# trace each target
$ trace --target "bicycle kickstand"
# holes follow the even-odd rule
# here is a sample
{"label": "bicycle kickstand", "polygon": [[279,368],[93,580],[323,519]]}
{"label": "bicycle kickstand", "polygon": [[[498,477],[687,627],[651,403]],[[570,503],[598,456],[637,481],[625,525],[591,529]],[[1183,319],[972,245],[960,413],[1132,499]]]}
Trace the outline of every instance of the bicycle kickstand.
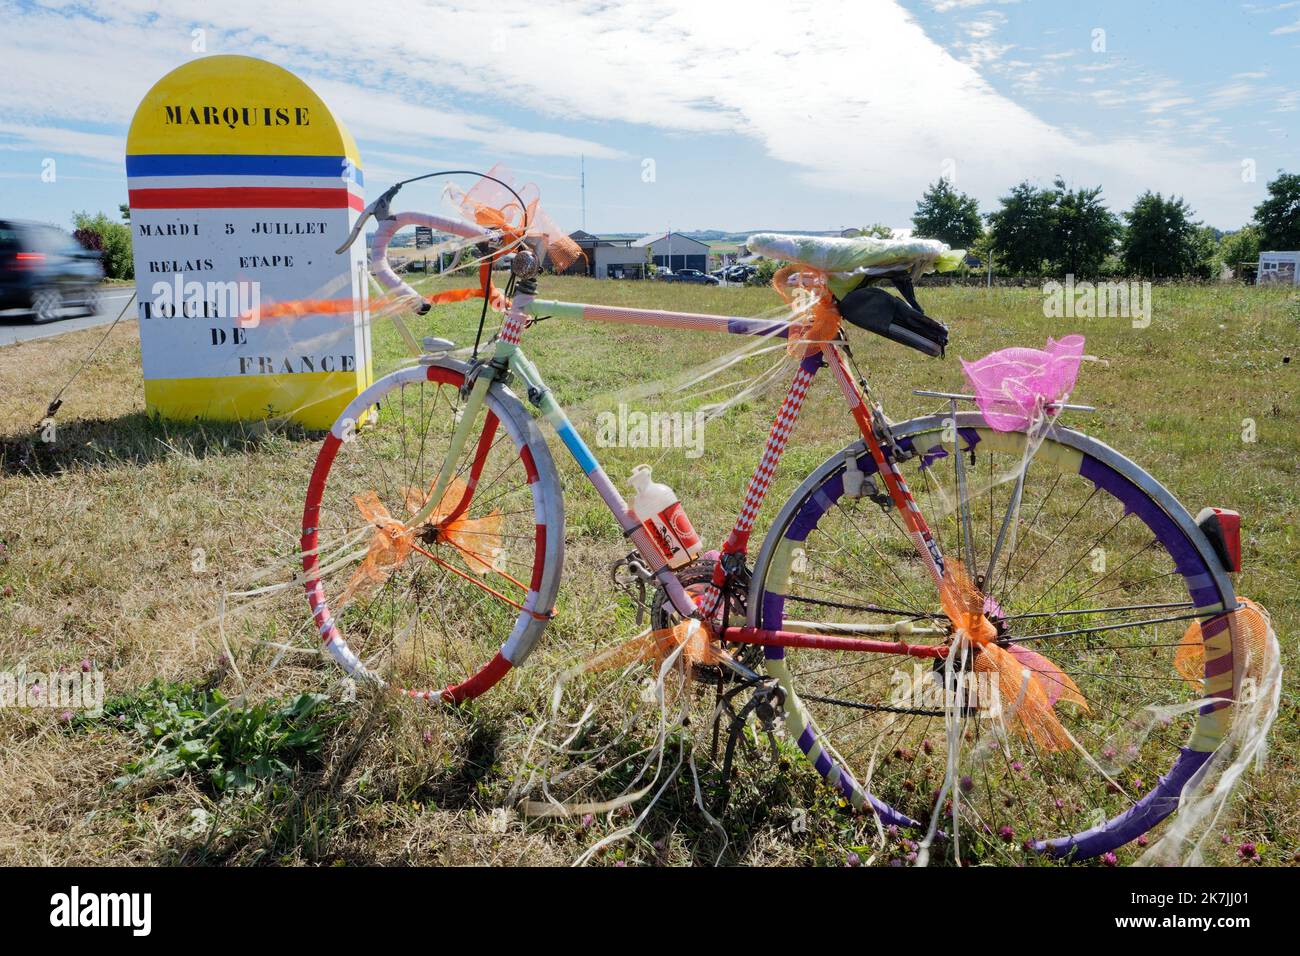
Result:
{"label": "bicycle kickstand", "polygon": [[[720,792],[713,811],[715,816],[720,816],[724,813],[730,798],[732,768],[737,747],[744,739],[751,717],[755,717],[770,746],[774,763],[779,759],[779,751],[775,736],[775,723],[784,713],[785,693],[774,678],[759,678],[757,682],[747,682],[726,694],[722,705],[731,716],[723,762]],[[752,689],[752,696],[738,713],[731,708],[732,699],[747,689]],[[715,720],[715,749],[717,724]]]}

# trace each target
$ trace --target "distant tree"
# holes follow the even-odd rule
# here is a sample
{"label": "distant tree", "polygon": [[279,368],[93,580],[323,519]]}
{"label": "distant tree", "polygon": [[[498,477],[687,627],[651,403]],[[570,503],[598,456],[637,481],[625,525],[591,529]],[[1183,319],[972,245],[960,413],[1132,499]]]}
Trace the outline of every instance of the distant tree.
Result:
{"label": "distant tree", "polygon": [[1218,251],[1218,260],[1240,277],[1242,264],[1254,266],[1258,263],[1261,246],[1260,231],[1255,225],[1249,225],[1223,236],[1219,242]]}
{"label": "distant tree", "polygon": [[1042,190],[1025,181],[1012,188],[1009,195],[1000,199],[1001,208],[988,216],[990,241],[988,246],[1004,270],[1019,274],[1034,274],[1041,271],[1044,263],[1052,258],[1055,193],[1050,190]]}
{"label": "distant tree", "polygon": [[1259,236],[1262,250],[1287,251],[1300,249],[1300,174],[1279,173],[1278,177],[1268,184],[1269,197],[1254,209],[1255,222],[1259,228]]}
{"label": "distant tree", "polygon": [[110,278],[129,279],[134,277],[134,269],[130,226],[114,221],[102,212],[93,216],[83,211],[73,214],[74,238],[86,248],[100,251],[106,277]]}
{"label": "distant tree", "polygon": [[980,237],[983,230],[977,202],[974,198],[955,190],[946,178],[941,178],[928,188],[917,205],[912,221],[917,237],[938,239],[955,248],[967,248]]}
{"label": "distant tree", "polygon": [[882,223],[875,223],[860,230],[861,234],[865,236],[884,239],[888,239],[892,238],[894,230],[890,227]]}
{"label": "distant tree", "polygon": [[1121,259],[1129,274],[1151,277],[1175,277],[1194,274],[1203,252],[1199,223],[1193,220],[1193,211],[1183,199],[1173,196],[1166,198],[1160,194],[1147,191],[1137,198],[1132,209],[1123,214],[1128,224],[1121,244]]}
{"label": "distant tree", "polygon": [[992,245],[993,239],[991,232],[986,231],[979,239],[972,243],[968,251],[973,256],[981,262],[981,267],[986,269],[990,261],[994,256]]}
{"label": "distant tree", "polygon": [[1202,225],[1195,230],[1193,237],[1194,263],[1190,274],[1200,279],[1217,279],[1222,272],[1223,264],[1219,254],[1220,232],[1213,227]]}
{"label": "distant tree", "polygon": [[1054,182],[1050,236],[1051,242],[1048,258],[1055,273],[1091,276],[1098,274],[1122,231],[1119,219],[1101,203],[1101,187],[1071,191],[1060,177]]}
{"label": "distant tree", "polygon": [[787,261],[764,258],[757,263],[754,274],[750,277],[749,285],[766,286],[770,285],[777,271],[788,265]]}
{"label": "distant tree", "polygon": [[129,204],[123,203],[119,205],[120,216],[123,222],[129,224],[131,220],[130,215],[131,212]]}

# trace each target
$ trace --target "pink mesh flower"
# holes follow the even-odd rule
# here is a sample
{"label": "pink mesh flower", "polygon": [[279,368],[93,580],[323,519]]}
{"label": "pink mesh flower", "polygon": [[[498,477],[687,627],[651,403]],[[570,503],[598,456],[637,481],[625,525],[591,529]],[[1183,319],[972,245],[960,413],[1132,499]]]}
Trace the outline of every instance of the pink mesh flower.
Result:
{"label": "pink mesh flower", "polygon": [[1032,421],[1039,405],[1063,400],[1073,389],[1083,355],[1084,339],[1083,335],[1071,334],[1058,341],[1049,337],[1045,350],[1017,347],[998,350],[973,362],[962,362],[964,373],[974,389],[977,404],[990,427],[1000,431],[1025,430]]}

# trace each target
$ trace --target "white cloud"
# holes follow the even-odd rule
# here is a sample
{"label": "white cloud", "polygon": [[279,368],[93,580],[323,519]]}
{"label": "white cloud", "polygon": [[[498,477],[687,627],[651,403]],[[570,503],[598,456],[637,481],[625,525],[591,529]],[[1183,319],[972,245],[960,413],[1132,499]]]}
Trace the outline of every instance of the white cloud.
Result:
{"label": "white cloud", "polygon": [[0,121],[0,148],[15,150],[19,149],[54,155],[64,155],[69,154],[123,168],[125,149],[125,136],[76,131],[51,125],[39,125],[15,123]]}
{"label": "white cloud", "polygon": [[979,41],[964,45],[964,61],[977,68],[985,64],[996,62],[1014,47],[1010,44],[1000,44],[990,41]]}
{"label": "white cloud", "polygon": [[966,9],[975,7],[986,6],[996,3],[1005,5],[1019,2],[1019,0],[929,0],[930,6],[941,13],[956,9]]}
{"label": "white cloud", "polygon": [[[208,53],[249,52],[288,66],[309,81],[355,135],[397,144],[428,144],[432,138],[467,142],[494,152],[542,156],[586,154],[595,158],[620,158],[622,152],[591,140],[509,125],[487,115],[445,105],[446,95],[437,95],[439,71],[432,67],[434,43],[419,61],[388,62],[397,20],[357,18],[354,6],[335,2],[321,5],[313,16],[247,0],[222,5],[222,29],[206,26]],[[100,125],[126,125],[146,90],[164,74],[192,57],[193,24],[205,24],[211,8],[202,2],[171,2],[163,13],[138,0],[118,0],[89,19],[70,6],[70,15],[46,9],[27,11],[7,3],[0,6],[8,30],[0,40],[0,62],[5,62],[6,78],[0,89],[0,117],[31,123],[70,121]],[[370,47],[348,50],[361,22],[370,22]],[[102,158],[101,143],[88,139],[86,153],[69,137],[66,151]],[[411,9],[406,14],[427,19],[429,10]]]}
{"label": "white cloud", "polygon": [[1193,98],[1187,97],[1170,97],[1150,102],[1145,108],[1145,112],[1153,114],[1159,114],[1175,107],[1192,104],[1196,102]]}
{"label": "white cloud", "polygon": [[[596,139],[612,120],[624,137],[638,126],[672,134],[746,136],[799,171],[790,192],[820,187],[851,195],[863,204],[917,194],[949,160],[956,162],[957,185],[989,204],[1019,178],[1048,178],[1059,172],[1076,182],[1102,182],[1116,204],[1151,186],[1195,196],[1203,214],[1220,209],[1228,222],[1240,219],[1239,175],[1199,150],[1152,138],[1134,139],[1096,130],[1087,142],[998,93],[976,69],[1006,53],[990,40],[967,50],[967,63],[941,47],[899,3],[880,1],[861,30],[862,6],[851,0],[792,0],[739,17],[726,5],[664,0],[643,7],[631,2],[583,9],[551,7],[541,1],[393,0],[378,16],[348,0],[319,0],[305,17],[299,5],[230,0],[215,8],[198,0],[172,0],[163,8],[148,0],[121,0],[88,16],[22,8],[0,2],[7,29],[0,42],[7,77],[0,89],[0,116],[13,136],[52,144],[61,123],[121,128],[151,82],[190,56],[191,28],[208,24],[208,51],[258,54],[302,74],[386,164],[404,165],[410,157],[454,155],[461,142],[492,153],[619,158],[636,147],[615,147]],[[63,147],[99,158],[120,154],[120,135],[67,133]],[[1181,98],[1176,91],[1156,88],[1135,96],[1099,91],[1159,112]],[[943,11],[989,5],[969,0],[939,0],[931,6]]]}
{"label": "white cloud", "polygon": [[1236,106],[1253,98],[1256,93],[1256,86],[1248,82],[1238,82],[1229,84],[1211,91],[1206,98],[1205,104],[1208,109],[1221,109]]}
{"label": "white cloud", "polygon": [[966,21],[962,25],[969,37],[977,40],[989,37],[1005,24],[1007,20],[1006,15],[996,10],[986,11],[981,17],[971,21]]}

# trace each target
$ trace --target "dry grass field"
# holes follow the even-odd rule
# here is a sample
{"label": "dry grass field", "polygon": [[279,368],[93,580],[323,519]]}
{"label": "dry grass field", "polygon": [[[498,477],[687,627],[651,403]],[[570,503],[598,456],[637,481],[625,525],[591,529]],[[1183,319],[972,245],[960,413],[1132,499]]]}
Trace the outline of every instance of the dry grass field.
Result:
{"label": "dry grass field", "polygon": [[[109,703],[103,718],[89,719],[44,708],[0,711],[0,862],[8,864],[567,864],[617,822],[602,817],[529,824],[508,803],[529,733],[557,671],[590,652],[592,634],[634,634],[634,609],[610,584],[609,566],[627,547],[598,499],[553,441],[567,497],[567,559],[558,612],[537,655],[483,699],[461,710],[420,709],[364,691],[347,701],[337,669],[314,648],[312,624],[297,588],[256,601],[222,594],[292,580],[304,491],[320,438],[291,427],[159,422],[144,414],[137,328],[120,325],[65,396],[53,442],[42,442],[34,429],[50,399],[103,332],[95,329],[0,350],[0,670],[43,672],[90,667],[103,673]],[[923,303],[952,328],[948,360],[933,360],[853,329],[849,334],[875,393],[895,421],[939,409],[911,388],[965,390],[959,362],[1010,344],[1041,346],[1048,334],[1085,333],[1088,352],[1106,361],[1085,364],[1074,397],[1099,409],[1069,423],[1115,447],[1159,478],[1192,513],[1211,503],[1242,512],[1245,565],[1236,588],[1271,609],[1287,668],[1280,711],[1264,770],[1247,776],[1207,853],[1212,862],[1238,863],[1238,844],[1254,843],[1264,865],[1291,865],[1300,853],[1300,733],[1295,661],[1300,623],[1300,427],[1300,296],[1290,289],[1157,285],[1151,325],[1139,330],[1123,319],[1045,319],[1037,289],[921,289]],[[531,330],[524,343],[580,429],[590,435],[598,413],[616,408],[630,384],[673,377],[738,345],[711,335],[548,321]],[[804,763],[782,759],[775,766],[742,764],[726,826],[726,864],[840,864],[870,844],[875,827],[846,811]],[[706,430],[703,459],[670,451],[655,468],[680,496],[708,545],[727,532],[779,398],[779,390],[744,402]],[[775,305],[772,290],[545,279],[542,294],[556,299],[758,315]],[[693,806],[685,777],[659,804],[640,835],[610,848],[597,862],[672,865],[713,862],[719,839]],[[854,436],[829,376],[817,380],[756,530],[754,552],[777,508],[807,473]],[[461,304],[413,321],[421,332],[472,343],[478,310]],[[388,322],[374,329],[377,375],[402,360],[401,342]],[[610,475],[622,483],[644,450],[596,449]],[[196,742],[181,754],[167,743],[180,737]]]}

